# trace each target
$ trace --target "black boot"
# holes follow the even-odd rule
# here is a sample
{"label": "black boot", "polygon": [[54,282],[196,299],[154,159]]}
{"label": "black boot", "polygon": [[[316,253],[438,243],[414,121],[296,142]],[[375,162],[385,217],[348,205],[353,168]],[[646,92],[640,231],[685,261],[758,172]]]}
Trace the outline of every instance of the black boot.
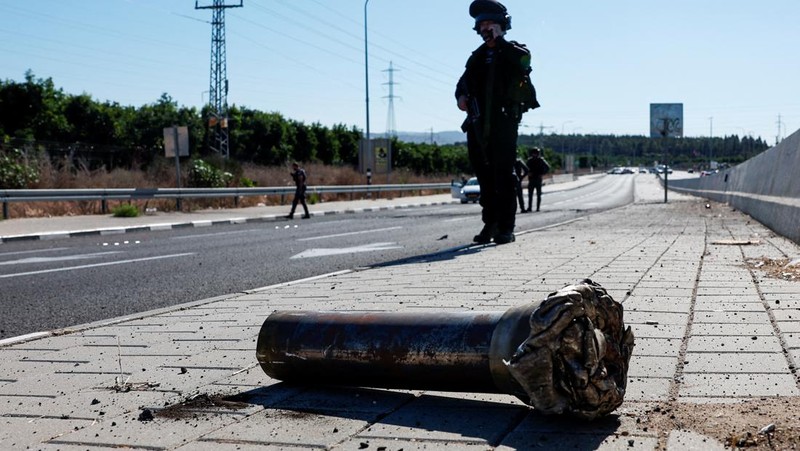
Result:
{"label": "black boot", "polygon": [[513,232],[513,226],[509,228],[503,228],[498,231],[493,237],[495,244],[500,245],[509,243],[515,241],[515,236]]}
{"label": "black boot", "polygon": [[473,241],[478,244],[486,244],[490,243],[497,230],[496,224],[485,224],[483,228],[480,233],[474,236]]}

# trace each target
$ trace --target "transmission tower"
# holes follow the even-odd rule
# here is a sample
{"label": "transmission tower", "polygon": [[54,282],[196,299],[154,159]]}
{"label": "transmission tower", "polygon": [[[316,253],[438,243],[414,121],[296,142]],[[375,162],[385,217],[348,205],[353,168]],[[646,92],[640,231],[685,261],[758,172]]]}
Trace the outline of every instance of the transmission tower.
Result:
{"label": "transmission tower", "polygon": [[209,134],[209,146],[211,150],[227,158],[229,157],[228,112],[227,96],[228,85],[226,65],[225,8],[243,7],[243,0],[240,0],[238,4],[226,4],[225,0],[212,0],[212,4],[203,6],[196,0],[195,9],[212,9],[212,15],[211,55],[210,74],[209,103],[211,109],[208,120]]}
{"label": "transmission tower", "polygon": [[389,73],[389,82],[383,84],[390,86],[389,87],[389,95],[383,98],[389,98],[386,130],[386,138],[396,137],[397,133],[394,109],[394,99],[397,98],[394,94],[394,86],[395,84],[393,74],[398,70],[393,68],[392,62],[390,61],[389,69],[382,71]]}

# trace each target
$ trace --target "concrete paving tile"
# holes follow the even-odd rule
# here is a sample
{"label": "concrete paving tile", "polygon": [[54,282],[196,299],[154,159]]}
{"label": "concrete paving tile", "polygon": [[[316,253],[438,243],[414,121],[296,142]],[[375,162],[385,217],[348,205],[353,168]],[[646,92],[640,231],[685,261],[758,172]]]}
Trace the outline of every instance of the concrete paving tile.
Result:
{"label": "concrete paving tile", "polygon": [[774,373],[778,374],[789,372],[786,360],[782,353],[748,353],[744,352],[724,353],[705,353],[688,353],[685,358],[684,373]]}
{"label": "concrete paving tile", "polygon": [[732,325],[728,324],[700,323],[696,322],[692,324],[691,332],[692,336],[733,336],[737,335],[742,336],[771,336],[774,332],[772,325],[768,323],[762,323],[758,324],[750,323]]}
{"label": "concrete paving tile", "polygon": [[636,289],[635,292],[636,296],[645,297],[660,298],[665,297],[683,299],[691,299],[693,294],[692,288],[689,287],[685,288],[646,288]]}
{"label": "concrete paving tile", "polygon": [[221,349],[212,350],[193,355],[182,359],[170,365],[166,364],[161,364],[162,367],[172,366],[201,368],[206,367],[216,367],[235,368],[242,369],[257,363],[255,348],[255,344],[251,349],[245,350]]}
{"label": "concrete paving tile", "polygon": [[626,322],[644,324],[675,325],[685,325],[688,320],[688,313],[660,312],[629,311],[625,311],[624,318]]}
{"label": "concrete paving tile", "polygon": [[679,389],[679,397],[749,397],[796,396],[800,395],[796,382],[790,374],[777,374],[752,373],[748,374],[685,374]]}
{"label": "concrete paving tile", "polygon": [[223,386],[227,385],[247,387],[259,387],[272,385],[280,382],[269,377],[262,369],[259,364],[252,367],[216,381],[212,384]]}
{"label": "concrete paving tile", "polygon": [[634,355],[638,356],[677,357],[679,352],[682,340],[681,339],[661,338],[636,338],[635,340]]}
{"label": "concrete paving tile", "polygon": [[785,340],[786,346],[790,349],[800,349],[800,334],[796,333],[787,333],[783,335],[784,342]]}
{"label": "concrete paving tile", "polygon": [[753,302],[707,302],[698,300],[695,304],[694,312],[766,312],[764,305],[760,302],[757,303]]}
{"label": "concrete paving tile", "polygon": [[668,377],[674,375],[678,364],[677,356],[672,357],[637,356],[634,350],[634,355],[631,359],[628,374],[629,377],[647,377],[657,375]]}
{"label": "concrete paving tile", "polygon": [[779,330],[783,333],[800,333],[800,321],[781,321],[776,323]]}
{"label": "concrete paving tile", "polygon": [[658,437],[640,436],[601,435],[550,433],[538,433],[531,437],[526,437],[522,435],[512,435],[503,442],[501,446],[494,449],[503,451],[525,449],[541,449],[545,450],[556,449],[589,449],[601,451],[630,450],[657,450]]}
{"label": "concrete paving tile", "polygon": [[654,432],[645,432],[639,427],[636,419],[637,415],[631,413],[638,411],[638,407],[628,407],[624,406],[608,415],[591,421],[577,421],[571,417],[555,415],[543,415],[534,410],[528,413],[514,429],[512,433],[562,433],[566,431],[576,434],[599,435],[622,434],[631,434],[655,436]]}
{"label": "concrete paving tile", "polygon": [[757,323],[769,323],[769,318],[766,312],[701,312],[695,312],[694,319],[695,323],[737,324]]}
{"label": "concrete paving tile", "polygon": [[466,406],[465,402],[474,401],[486,404],[472,404],[479,406],[489,405],[498,407],[509,406],[519,406],[527,408],[530,407],[513,395],[490,393],[475,393],[453,392],[425,391],[420,394],[415,402],[417,407],[424,407],[429,404],[434,406],[445,407],[451,406],[455,407],[460,406]]}
{"label": "concrete paving tile", "polygon": [[778,337],[770,336],[692,336],[689,340],[687,350],[690,353],[717,353],[721,352],[728,353],[752,352],[765,353],[778,353],[783,352]]}
{"label": "concrete paving tile", "polygon": [[527,408],[510,406],[496,407],[484,404],[486,403],[465,402],[463,407],[450,407],[428,406],[424,408],[417,408],[413,402],[381,419],[379,423],[373,424],[359,434],[358,438],[374,438],[410,440],[427,440],[446,441],[455,443],[486,444],[497,443],[513,423],[518,421],[528,412]]}
{"label": "concrete paving tile", "polygon": [[486,451],[494,449],[482,442],[471,443],[467,442],[459,441],[452,442],[444,440],[410,440],[378,438],[362,438],[356,437],[347,440],[337,446],[336,449],[348,450],[371,450],[394,451],[411,451],[444,449],[448,448],[469,451]]}
{"label": "concrete paving tile", "polygon": [[153,391],[141,391],[117,392],[111,389],[103,389],[99,389],[72,393],[45,400],[28,398],[21,400],[13,405],[13,409],[1,409],[4,415],[24,415],[32,418],[41,417],[49,417],[92,418],[99,421],[108,418],[114,417],[136,409],[142,405],[160,405],[175,394]]}
{"label": "concrete paving tile", "polygon": [[800,288],[795,281],[794,283],[783,283],[771,285],[765,284],[763,283],[759,285],[762,287],[762,292],[767,296],[778,294],[782,294],[791,295],[796,297],[800,292]]}
{"label": "concrete paving tile", "polygon": [[515,449],[655,449],[658,438],[655,434],[644,432],[638,427],[633,417],[625,415],[612,415],[589,422],[577,421],[562,417],[546,417],[532,413],[525,418],[503,441],[497,449],[509,450]]}
{"label": "concrete paving tile", "polygon": [[650,320],[646,323],[639,323],[631,322],[626,318],[625,324],[631,327],[635,338],[635,342],[640,338],[659,338],[682,339],[685,333],[686,328],[685,324],[660,324],[655,321]]}
{"label": "concrete paving tile", "polygon": [[39,449],[42,442],[79,429],[89,427],[96,421],[92,418],[55,418],[51,417],[43,418],[9,417],[0,417],[0,449],[6,450]]}
{"label": "concrete paving tile", "polygon": [[720,302],[718,303],[726,302],[757,303],[761,303],[761,297],[757,295],[742,295],[738,296],[722,295],[710,295],[706,294],[696,296],[696,302],[711,303]]}
{"label": "concrete paving tile", "polygon": [[627,382],[625,399],[632,402],[637,401],[662,401],[668,399],[669,395],[670,384],[672,380],[672,373],[663,378],[629,376]]}
{"label": "concrete paving tile", "polygon": [[760,295],[754,285],[749,287],[713,287],[697,288],[697,296],[716,295],[730,296],[734,297],[739,296],[746,296],[750,297]]}
{"label": "concrete paving tile", "polygon": [[667,440],[666,451],[722,451],[728,449],[724,444],[711,437],[706,436],[692,431],[684,430],[675,430],[670,432]]}
{"label": "concrete paving tile", "polygon": [[137,411],[113,418],[108,418],[103,421],[73,432],[67,433],[49,442],[53,444],[80,445],[91,448],[95,445],[123,448],[150,447],[155,449],[172,448],[195,440],[208,432],[215,431],[242,420],[246,416],[235,411],[230,411],[223,414],[213,411],[206,412],[200,411],[186,412],[186,416],[166,418],[156,415],[152,421],[139,421],[141,411]]}
{"label": "concrete paving tile", "polygon": [[329,388],[309,388],[296,395],[279,402],[273,406],[279,409],[321,413],[330,413],[334,412],[338,414],[351,413],[368,413],[373,414],[389,412],[408,402],[412,401],[415,397],[411,393],[398,391],[361,388],[333,387]]}
{"label": "concrete paving tile", "polygon": [[785,299],[765,298],[767,303],[771,309],[782,310],[782,309],[795,310],[800,310],[800,296],[796,299]]}
{"label": "concrete paving tile", "polygon": [[744,274],[739,277],[732,273],[729,278],[723,279],[708,279],[701,273],[700,279],[697,284],[698,290],[705,294],[708,290],[705,289],[726,288],[753,288],[753,283],[752,279],[749,274]]}
{"label": "concrete paving tile", "polygon": [[794,309],[789,309],[783,310],[773,310],[773,314],[776,321],[780,321],[784,322],[795,321],[795,322],[800,321],[800,310]]}
{"label": "concrete paving tile", "polygon": [[330,447],[356,434],[367,426],[371,420],[376,419],[376,414],[366,415],[366,419],[352,416],[348,414],[339,415],[335,414],[327,415],[294,410],[268,409],[226,426],[203,435],[202,440],[207,441],[238,440],[251,443],[278,446]]}
{"label": "concrete paving tile", "polygon": [[626,313],[631,312],[658,312],[687,313],[690,311],[691,303],[691,299],[671,299],[667,300],[664,298],[644,298],[636,296],[630,296],[623,304]]}

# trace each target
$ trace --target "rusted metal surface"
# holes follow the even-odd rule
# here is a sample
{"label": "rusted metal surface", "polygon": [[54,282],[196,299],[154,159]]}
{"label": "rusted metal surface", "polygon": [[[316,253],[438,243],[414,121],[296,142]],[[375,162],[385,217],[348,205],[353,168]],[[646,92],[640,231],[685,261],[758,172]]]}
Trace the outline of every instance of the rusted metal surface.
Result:
{"label": "rusted metal surface", "polygon": [[257,343],[257,357],[264,371],[272,378],[299,384],[355,386],[512,394],[546,413],[570,413],[587,418],[609,413],[622,402],[633,339],[630,329],[622,330],[622,307],[607,295],[599,285],[586,281],[551,294],[546,300],[521,305],[502,312],[362,312],[278,311],[269,316],[262,326]]}

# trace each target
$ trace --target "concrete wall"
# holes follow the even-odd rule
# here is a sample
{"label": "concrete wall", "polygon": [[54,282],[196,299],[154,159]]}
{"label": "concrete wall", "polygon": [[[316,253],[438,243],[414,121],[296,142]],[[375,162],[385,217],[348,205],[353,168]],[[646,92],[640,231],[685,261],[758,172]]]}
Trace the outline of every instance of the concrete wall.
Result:
{"label": "concrete wall", "polygon": [[669,188],[675,190],[727,203],[733,207],[751,216],[777,233],[800,243],[800,129],[779,144],[737,166],[706,177],[678,180],[669,180]]}

